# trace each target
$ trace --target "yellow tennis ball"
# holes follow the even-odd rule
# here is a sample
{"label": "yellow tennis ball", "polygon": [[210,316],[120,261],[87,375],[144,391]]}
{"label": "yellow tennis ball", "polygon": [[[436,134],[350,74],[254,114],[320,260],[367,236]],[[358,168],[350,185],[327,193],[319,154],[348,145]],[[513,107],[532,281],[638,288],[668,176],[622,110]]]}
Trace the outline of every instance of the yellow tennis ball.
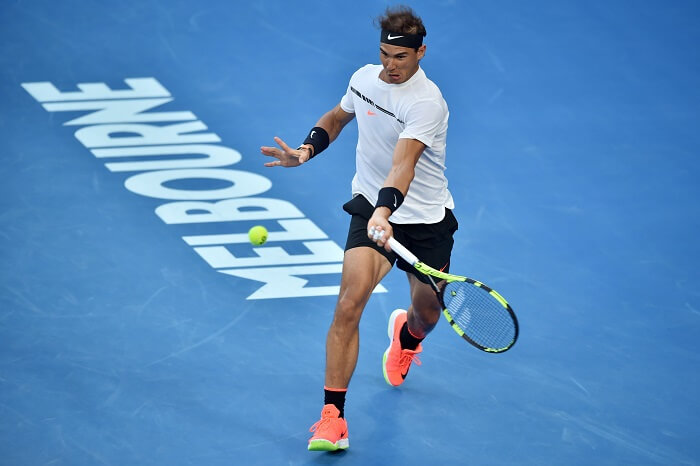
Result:
{"label": "yellow tennis ball", "polygon": [[264,244],[267,240],[268,236],[268,232],[266,228],[262,226],[258,225],[251,228],[248,233],[249,238],[250,242],[254,245],[260,245]]}

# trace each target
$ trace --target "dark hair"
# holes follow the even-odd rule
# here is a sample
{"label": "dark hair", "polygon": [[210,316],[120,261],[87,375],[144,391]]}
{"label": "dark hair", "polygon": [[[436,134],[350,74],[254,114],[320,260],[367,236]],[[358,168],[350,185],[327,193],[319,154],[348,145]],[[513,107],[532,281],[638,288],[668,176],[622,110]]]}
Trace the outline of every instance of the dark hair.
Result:
{"label": "dark hair", "polygon": [[392,7],[388,7],[382,16],[376,18],[375,23],[379,28],[393,33],[418,34],[425,37],[427,33],[421,18],[415,14],[412,8],[404,5],[400,5]]}

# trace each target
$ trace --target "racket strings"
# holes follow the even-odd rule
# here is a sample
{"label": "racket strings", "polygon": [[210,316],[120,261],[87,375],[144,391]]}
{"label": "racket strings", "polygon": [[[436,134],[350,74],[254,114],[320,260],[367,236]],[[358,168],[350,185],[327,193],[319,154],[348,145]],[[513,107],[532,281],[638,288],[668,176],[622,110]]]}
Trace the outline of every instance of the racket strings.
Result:
{"label": "racket strings", "polygon": [[504,306],[493,296],[487,290],[467,282],[451,282],[446,285],[443,296],[445,306],[455,322],[471,340],[485,348],[500,349],[509,347],[513,342],[516,330],[513,318]]}

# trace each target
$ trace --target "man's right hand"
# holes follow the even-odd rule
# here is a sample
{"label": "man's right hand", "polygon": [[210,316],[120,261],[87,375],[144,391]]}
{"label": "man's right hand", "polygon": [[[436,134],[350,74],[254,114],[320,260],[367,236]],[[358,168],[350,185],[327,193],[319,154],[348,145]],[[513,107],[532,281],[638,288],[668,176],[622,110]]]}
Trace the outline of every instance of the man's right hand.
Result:
{"label": "man's right hand", "polygon": [[392,252],[387,242],[389,237],[393,236],[393,229],[388,219],[392,212],[386,207],[377,207],[372,216],[368,222],[368,238],[373,241],[379,246],[384,247],[387,251]]}

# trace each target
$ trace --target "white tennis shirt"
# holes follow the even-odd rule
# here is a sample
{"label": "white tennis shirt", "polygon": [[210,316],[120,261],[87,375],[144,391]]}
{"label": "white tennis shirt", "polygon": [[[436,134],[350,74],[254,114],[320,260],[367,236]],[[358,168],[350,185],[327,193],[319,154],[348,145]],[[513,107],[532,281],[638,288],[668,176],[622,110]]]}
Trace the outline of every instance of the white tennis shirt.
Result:
{"label": "white tennis shirt", "polygon": [[414,178],[403,203],[390,217],[390,221],[401,224],[436,223],[443,219],[445,207],[454,209],[453,199],[447,187],[448,183],[445,174],[446,137],[449,113],[447,105],[439,89],[420,68],[408,81],[400,84],[389,84],[378,78],[383,66],[369,64],[356,71],[351,78],[347,91],[339,104],[345,112],[354,113],[357,121],[359,134],[356,152],[356,172],[352,182],[353,195],[362,194],[371,204],[376,204],[378,192],[383,186],[391,168],[394,149],[399,139],[404,138],[419,140],[427,146],[416,165]]}

